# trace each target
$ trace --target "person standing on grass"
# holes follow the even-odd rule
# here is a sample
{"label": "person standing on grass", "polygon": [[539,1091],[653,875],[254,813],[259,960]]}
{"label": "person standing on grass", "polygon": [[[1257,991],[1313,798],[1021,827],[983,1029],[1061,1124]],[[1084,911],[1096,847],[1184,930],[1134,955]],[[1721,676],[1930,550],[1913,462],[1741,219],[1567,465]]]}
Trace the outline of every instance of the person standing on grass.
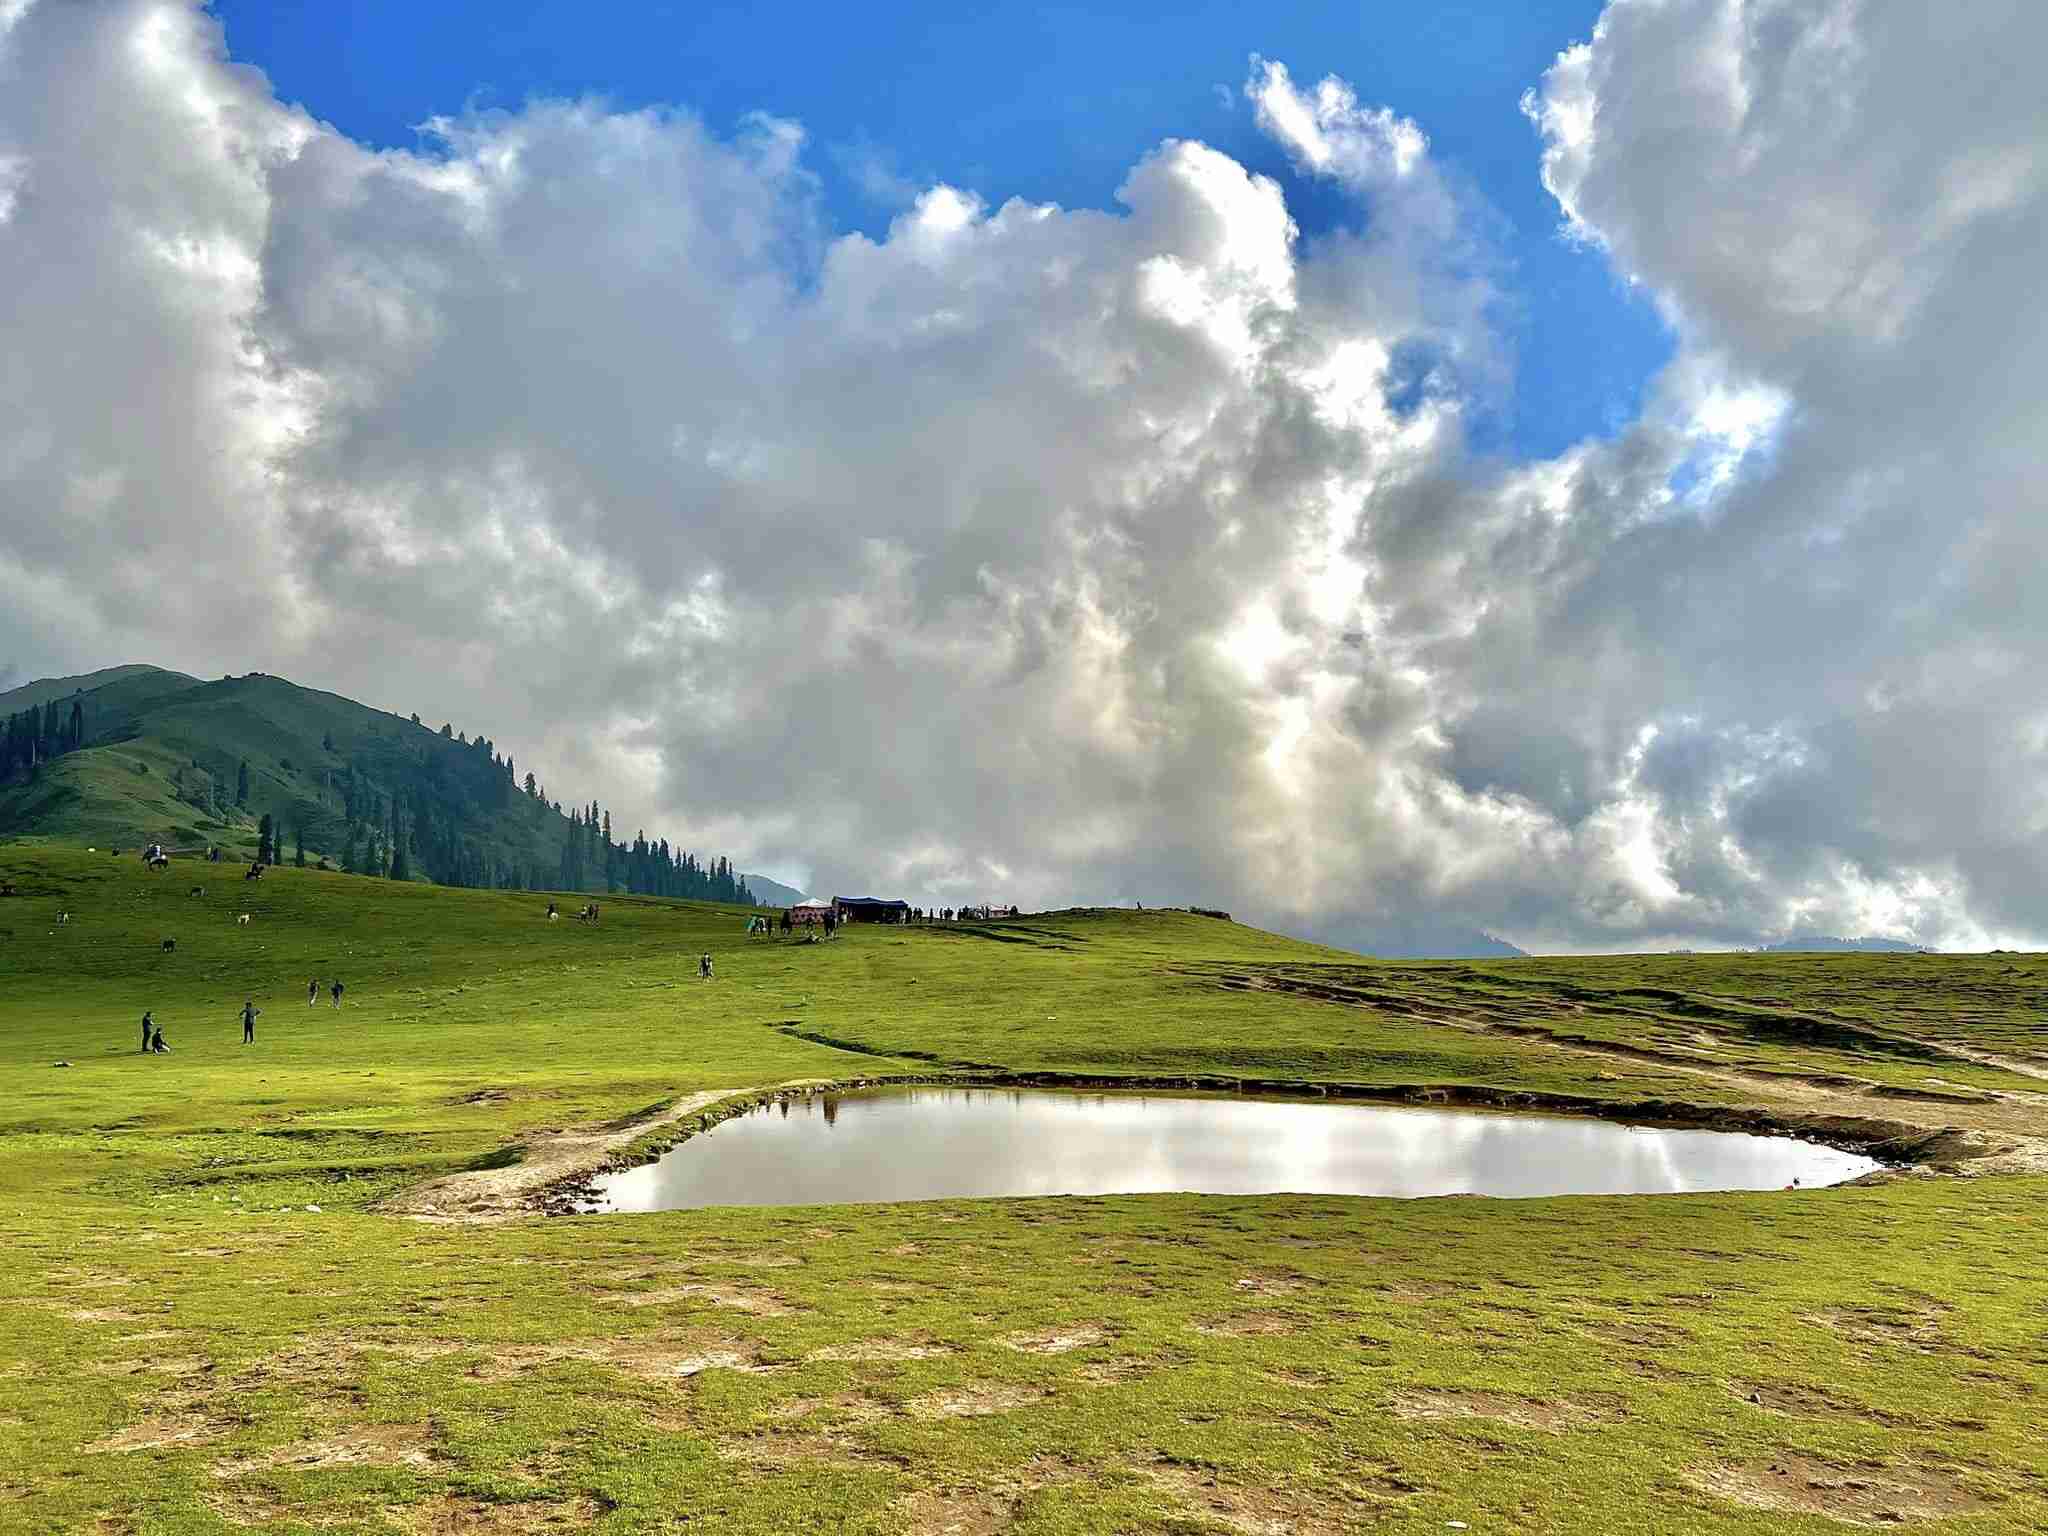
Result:
{"label": "person standing on grass", "polygon": [[254,1006],[253,999],[247,999],[241,1014],[243,1029],[243,1044],[254,1043],[255,1021],[262,1011]]}
{"label": "person standing on grass", "polygon": [[338,1010],[341,1006],[344,989],[343,983],[337,978],[332,984],[330,991],[333,1009]]}
{"label": "person standing on grass", "polygon": [[319,987],[316,979],[309,979],[308,988],[308,1006],[312,1007],[316,1004]]}
{"label": "person standing on grass", "polygon": [[150,1048],[153,1027],[152,1012],[146,1009],[141,1021],[141,1047],[142,1052],[148,1052]]}
{"label": "person standing on grass", "polygon": [[700,977],[705,980],[713,979],[713,965],[711,957],[707,951],[700,956]]}

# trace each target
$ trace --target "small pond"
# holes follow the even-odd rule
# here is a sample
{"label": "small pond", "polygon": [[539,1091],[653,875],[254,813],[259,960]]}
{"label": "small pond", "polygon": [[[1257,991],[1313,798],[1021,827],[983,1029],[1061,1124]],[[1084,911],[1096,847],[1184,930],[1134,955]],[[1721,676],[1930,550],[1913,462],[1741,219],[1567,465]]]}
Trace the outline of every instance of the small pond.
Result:
{"label": "small pond", "polygon": [[1469,1194],[1510,1197],[1765,1189],[1836,1184],[1879,1167],[1869,1158],[1789,1138],[1706,1131],[1639,1128],[1582,1118],[1259,1098],[917,1085],[826,1095],[762,1106],[696,1135],[653,1163],[599,1177],[589,1210],[612,1211],[906,1201],[978,1197],[1190,1192],[1220,1194],[1307,1193],[1405,1197]]}

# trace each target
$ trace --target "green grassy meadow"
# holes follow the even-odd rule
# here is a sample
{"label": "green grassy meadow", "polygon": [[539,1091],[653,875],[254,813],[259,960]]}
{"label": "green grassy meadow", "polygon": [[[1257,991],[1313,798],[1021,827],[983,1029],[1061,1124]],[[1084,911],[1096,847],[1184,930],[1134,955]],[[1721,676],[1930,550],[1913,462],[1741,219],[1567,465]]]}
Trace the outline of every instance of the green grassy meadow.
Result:
{"label": "green grassy meadow", "polygon": [[[1747,955],[1381,964],[1186,913],[1066,913],[939,930],[855,929],[826,945],[747,939],[738,909],[612,896],[598,926],[544,921],[545,896],[453,890],[284,868],[246,884],[235,867],[179,861],[165,875],[80,848],[1,846],[0,1106],[0,1532],[746,1533],[1821,1532],[1911,1526],[1966,1533],[2048,1529],[2048,1171],[2048,983],[2039,956]],[[1349,1085],[1392,1095],[1482,1092],[1943,1132],[1944,1166],[1836,1191],[1522,1201],[1148,1196],[427,1222],[404,1213],[426,1181],[517,1166],[558,1132],[632,1128],[689,1095],[948,1070]],[[138,1052],[142,1010],[153,1009],[172,1054]],[[243,999],[263,1008],[254,1047],[240,1044]]]}

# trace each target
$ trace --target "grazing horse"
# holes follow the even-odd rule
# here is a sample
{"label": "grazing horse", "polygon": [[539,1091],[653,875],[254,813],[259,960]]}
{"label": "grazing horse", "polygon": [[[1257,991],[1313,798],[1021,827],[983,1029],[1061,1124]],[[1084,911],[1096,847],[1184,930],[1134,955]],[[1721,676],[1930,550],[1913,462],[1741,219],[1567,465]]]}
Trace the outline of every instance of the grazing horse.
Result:
{"label": "grazing horse", "polygon": [[70,920],[70,915],[67,911],[57,913],[56,922],[58,926],[66,926]]}
{"label": "grazing horse", "polygon": [[200,897],[204,895],[204,889],[203,885],[195,885],[188,891],[188,896],[193,897]]}
{"label": "grazing horse", "polygon": [[263,876],[267,866],[261,863],[252,862],[244,876],[245,880],[260,880]]}
{"label": "grazing horse", "polygon": [[165,953],[170,953],[175,951],[176,947],[176,939],[167,937],[161,941],[160,952]]}
{"label": "grazing horse", "polygon": [[245,927],[249,925],[251,921],[252,914],[246,913],[242,913],[237,916],[236,921],[237,925]]}

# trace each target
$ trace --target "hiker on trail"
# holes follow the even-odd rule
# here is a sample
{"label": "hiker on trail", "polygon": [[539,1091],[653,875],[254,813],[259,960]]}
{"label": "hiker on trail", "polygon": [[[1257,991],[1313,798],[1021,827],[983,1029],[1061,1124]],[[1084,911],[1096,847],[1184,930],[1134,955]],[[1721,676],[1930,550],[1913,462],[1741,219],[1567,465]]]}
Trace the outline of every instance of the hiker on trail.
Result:
{"label": "hiker on trail", "polygon": [[155,1026],[149,1048],[152,1053],[163,1054],[169,1052],[160,1026]]}
{"label": "hiker on trail", "polygon": [[713,979],[713,964],[711,956],[707,953],[700,955],[700,978],[707,980]]}
{"label": "hiker on trail", "polygon": [[146,1009],[141,1021],[141,1051],[149,1052],[153,1028],[152,1012]]}
{"label": "hiker on trail", "polygon": [[253,1043],[254,1039],[255,1021],[262,1011],[254,1006],[253,999],[247,999],[241,1014],[243,1029],[243,1044]]}
{"label": "hiker on trail", "polygon": [[319,989],[317,979],[309,979],[308,988],[308,1004],[309,1008],[315,1005]]}
{"label": "hiker on trail", "polygon": [[344,989],[343,983],[338,979],[333,982],[330,990],[333,1009],[338,1010],[341,1006]]}

